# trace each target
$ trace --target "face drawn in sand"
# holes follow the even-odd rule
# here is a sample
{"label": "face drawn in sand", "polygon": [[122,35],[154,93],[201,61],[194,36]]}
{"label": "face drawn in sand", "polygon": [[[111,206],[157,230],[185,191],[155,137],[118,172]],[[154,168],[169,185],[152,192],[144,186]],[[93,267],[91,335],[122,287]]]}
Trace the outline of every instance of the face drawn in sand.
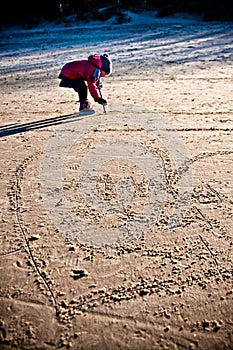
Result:
{"label": "face drawn in sand", "polygon": [[187,209],[191,197],[192,185],[192,176],[190,168],[185,166],[189,159],[188,154],[180,136],[163,118],[142,108],[137,107],[130,109],[117,107],[104,117],[96,115],[74,123],[70,129],[63,125],[51,136],[46,145],[41,163],[40,177],[41,193],[45,208],[53,222],[61,232],[82,244],[95,247],[107,246],[114,247],[141,237],[151,226],[155,225],[165,204],[170,203],[168,230],[176,227]]}

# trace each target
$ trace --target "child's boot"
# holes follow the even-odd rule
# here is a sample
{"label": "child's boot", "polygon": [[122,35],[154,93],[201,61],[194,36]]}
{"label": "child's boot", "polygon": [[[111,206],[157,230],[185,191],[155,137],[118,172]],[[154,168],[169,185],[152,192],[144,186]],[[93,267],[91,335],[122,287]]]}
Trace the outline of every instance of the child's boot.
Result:
{"label": "child's boot", "polygon": [[89,100],[87,100],[83,102],[80,102],[79,115],[85,115],[94,114],[95,112],[96,111],[92,108]]}

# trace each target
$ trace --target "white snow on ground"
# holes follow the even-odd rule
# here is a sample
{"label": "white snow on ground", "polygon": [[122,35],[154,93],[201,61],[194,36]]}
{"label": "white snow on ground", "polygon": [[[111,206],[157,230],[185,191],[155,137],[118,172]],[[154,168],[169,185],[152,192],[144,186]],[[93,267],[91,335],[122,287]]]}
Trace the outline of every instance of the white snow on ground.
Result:
{"label": "white snow on ground", "polygon": [[16,29],[9,29],[0,33],[0,72],[12,74],[22,70],[27,71],[38,69],[49,69],[55,66],[59,67],[69,60],[84,58],[89,54],[107,52],[111,55],[112,59],[122,65],[127,61],[144,63],[147,67],[154,66],[154,67],[172,63],[176,64],[195,61],[228,60],[233,60],[233,23],[217,22],[207,23],[193,17],[175,16],[164,19],[158,19],[153,12],[146,11],[140,14],[134,14],[130,11],[131,22],[119,25],[113,23],[113,18],[105,23],[95,22],[69,27],[46,25],[42,28],[38,28],[30,30]]}

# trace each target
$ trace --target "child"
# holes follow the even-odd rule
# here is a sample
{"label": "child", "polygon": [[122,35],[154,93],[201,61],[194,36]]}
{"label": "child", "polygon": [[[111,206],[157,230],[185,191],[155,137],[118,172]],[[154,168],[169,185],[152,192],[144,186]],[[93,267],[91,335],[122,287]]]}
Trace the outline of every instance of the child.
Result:
{"label": "child", "polygon": [[88,92],[88,88],[90,93],[94,100],[100,104],[105,106],[107,102],[102,96],[100,92],[102,85],[101,77],[111,74],[112,70],[112,63],[109,58],[108,54],[98,55],[94,54],[89,56],[87,60],[78,60],[69,62],[63,66],[60,73],[58,78],[61,79],[59,86],[62,87],[72,88],[78,93],[79,97],[80,106],[79,110],[79,114],[91,114],[95,112],[91,107],[90,101],[87,98]]}

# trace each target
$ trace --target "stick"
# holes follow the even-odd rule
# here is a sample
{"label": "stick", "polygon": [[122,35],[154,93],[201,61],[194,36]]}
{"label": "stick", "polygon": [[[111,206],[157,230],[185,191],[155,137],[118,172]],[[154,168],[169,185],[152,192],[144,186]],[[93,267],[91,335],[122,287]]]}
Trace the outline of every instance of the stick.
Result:
{"label": "stick", "polygon": [[103,107],[104,114],[106,114],[106,109],[104,104]]}
{"label": "stick", "polygon": [[[104,114],[106,114],[106,109],[104,104],[102,105],[103,107]],[[100,87],[99,90],[100,96],[102,99],[102,95]]]}

